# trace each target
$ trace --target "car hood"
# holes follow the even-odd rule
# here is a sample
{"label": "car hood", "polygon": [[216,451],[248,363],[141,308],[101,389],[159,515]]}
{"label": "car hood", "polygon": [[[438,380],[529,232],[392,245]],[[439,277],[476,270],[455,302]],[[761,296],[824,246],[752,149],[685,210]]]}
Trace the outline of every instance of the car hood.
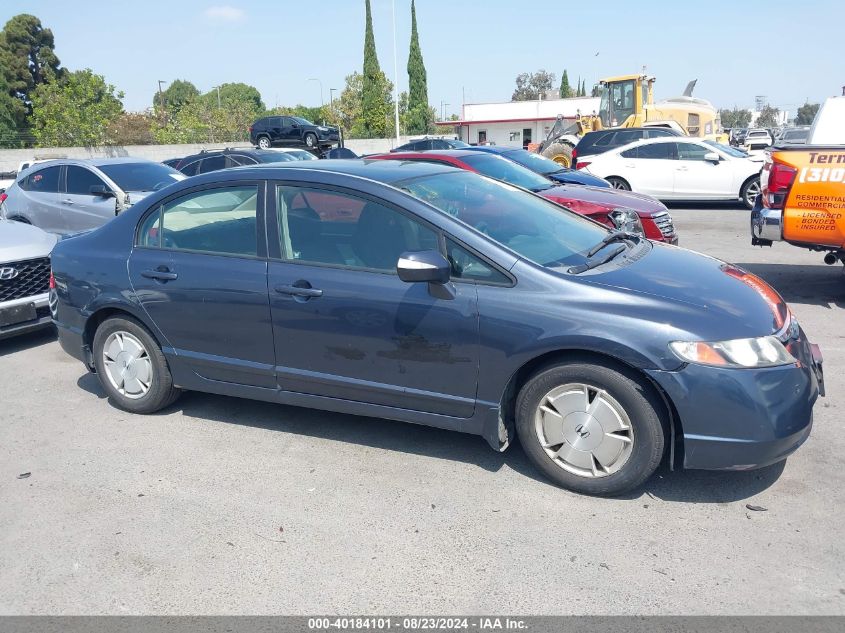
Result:
{"label": "car hood", "polygon": [[594,175],[582,171],[566,169],[546,175],[546,177],[558,183],[565,184],[586,185],[598,188],[610,188],[610,184],[605,180]]}
{"label": "car hood", "polygon": [[571,200],[586,202],[595,205],[605,207],[609,210],[622,207],[633,209],[642,215],[650,216],[657,213],[666,212],[666,207],[661,202],[647,195],[613,189],[579,185],[561,185],[537,192],[543,196],[565,205]]}
{"label": "car hood", "polygon": [[[586,283],[637,295],[643,303],[674,304],[674,309],[665,311],[667,327],[696,323],[691,331],[704,336],[708,333],[715,339],[751,337],[767,335],[779,329],[778,312],[785,313],[786,305],[781,297],[763,281],[741,269],[714,258],[681,248],[655,243],[648,254],[627,265],[595,275],[583,277]],[[672,313],[685,315],[681,320],[670,318]]]}
{"label": "car hood", "polygon": [[30,225],[19,222],[0,219],[0,262],[8,262],[45,257],[49,255],[53,247],[58,240],[57,236]]}

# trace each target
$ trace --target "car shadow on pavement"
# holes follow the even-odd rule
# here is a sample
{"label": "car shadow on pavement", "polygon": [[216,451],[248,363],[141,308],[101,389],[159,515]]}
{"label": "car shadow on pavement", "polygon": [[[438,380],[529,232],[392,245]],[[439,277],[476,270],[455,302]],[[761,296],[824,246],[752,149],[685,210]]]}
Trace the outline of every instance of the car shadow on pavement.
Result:
{"label": "car shadow on pavement", "polygon": [[57,339],[54,327],[50,327],[6,339],[0,340],[0,357],[29,349],[53,342]]}
{"label": "car shadow on pavement", "polygon": [[808,304],[831,308],[836,307],[845,308],[845,275],[841,264],[830,266],[824,264],[814,265],[805,265],[770,263],[737,263],[736,265],[762,278],[775,288],[788,303]]}
{"label": "car shadow on pavement", "polygon": [[[179,411],[191,417],[229,424],[241,425],[397,452],[471,464],[495,474],[505,466],[524,476],[548,486],[553,493],[555,487],[533,467],[517,441],[504,453],[493,451],[480,437],[418,425],[374,418],[327,412],[310,409],[196,392],[186,392],[172,405],[155,415],[168,415]],[[728,503],[753,497],[776,482],[785,467],[782,462],[760,470],[739,472],[671,471],[664,464],[645,485],[632,492],[607,501],[641,501],[650,498],[671,502],[696,503]],[[101,399],[107,397],[94,374],[84,374],[77,382],[79,387]]]}

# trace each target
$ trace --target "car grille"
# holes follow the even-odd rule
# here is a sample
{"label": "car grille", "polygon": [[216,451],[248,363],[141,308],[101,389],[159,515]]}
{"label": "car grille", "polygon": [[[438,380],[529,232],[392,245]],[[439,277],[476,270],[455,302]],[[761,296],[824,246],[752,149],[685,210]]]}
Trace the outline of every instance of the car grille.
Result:
{"label": "car grille", "polygon": [[6,269],[14,269],[18,273],[13,279],[0,279],[0,302],[29,297],[48,292],[49,288],[50,266],[49,258],[34,259],[0,264],[0,274]]}
{"label": "car grille", "polygon": [[660,212],[651,217],[664,237],[670,237],[675,235],[675,230],[672,218],[668,212]]}

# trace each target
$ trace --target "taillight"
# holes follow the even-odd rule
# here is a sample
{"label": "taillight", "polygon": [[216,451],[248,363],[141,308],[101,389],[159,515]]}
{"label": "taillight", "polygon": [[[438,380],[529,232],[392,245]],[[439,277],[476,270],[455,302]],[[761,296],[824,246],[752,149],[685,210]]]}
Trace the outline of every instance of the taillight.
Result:
{"label": "taillight", "polygon": [[772,160],[765,163],[760,177],[761,181],[763,206],[772,209],[782,209],[789,190],[793,183],[797,173],[796,169],[788,165]]}
{"label": "taillight", "polygon": [[0,204],[2,204],[7,198],[8,197],[6,193],[4,192],[5,193],[0,193]]}
{"label": "taillight", "polygon": [[571,154],[572,161],[575,162],[575,161],[577,157],[577,147],[573,147]]}
{"label": "taillight", "polygon": [[590,164],[591,164],[591,161],[578,161],[580,162],[576,162],[576,169],[582,169],[586,167]]}
{"label": "taillight", "polygon": [[51,290],[55,290],[56,286],[55,279],[51,269],[49,280],[49,289]]}

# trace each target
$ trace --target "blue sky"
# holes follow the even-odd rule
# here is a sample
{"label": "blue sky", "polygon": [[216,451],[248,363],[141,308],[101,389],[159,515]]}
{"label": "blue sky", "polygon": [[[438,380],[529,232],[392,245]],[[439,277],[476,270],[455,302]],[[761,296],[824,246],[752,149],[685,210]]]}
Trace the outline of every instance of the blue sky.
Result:
{"label": "blue sky", "polygon": [[[771,104],[793,112],[806,98],[814,102],[839,92],[845,81],[841,48],[845,3],[841,0],[814,0],[804,3],[780,0],[660,0],[581,2],[553,0],[417,0],[417,12],[421,45],[427,69],[430,102],[440,111],[441,100],[449,104],[445,111],[459,113],[464,90],[467,102],[509,101],[517,73],[545,68],[559,77],[565,67],[573,84],[581,74],[589,86],[600,77],[639,72],[644,64],[658,80],[654,90],[658,99],[678,95],[690,79],[699,78],[695,95],[712,100],[718,107],[753,106],[755,95],[767,95]],[[345,75],[361,68],[363,55],[364,0],[133,0],[126,2],[83,0],[1,0],[0,23],[22,11],[37,15],[56,35],[56,53],[69,69],[92,68],[125,93],[125,108],[139,111],[150,105],[158,80],[189,79],[205,92],[219,83],[241,81],[258,87],[267,105],[320,104],[320,78],[326,103],[330,88],[342,89]],[[376,41],[382,69],[394,78],[390,0],[372,0]],[[410,0],[395,0],[400,90],[407,88],[406,64],[410,31]]]}

